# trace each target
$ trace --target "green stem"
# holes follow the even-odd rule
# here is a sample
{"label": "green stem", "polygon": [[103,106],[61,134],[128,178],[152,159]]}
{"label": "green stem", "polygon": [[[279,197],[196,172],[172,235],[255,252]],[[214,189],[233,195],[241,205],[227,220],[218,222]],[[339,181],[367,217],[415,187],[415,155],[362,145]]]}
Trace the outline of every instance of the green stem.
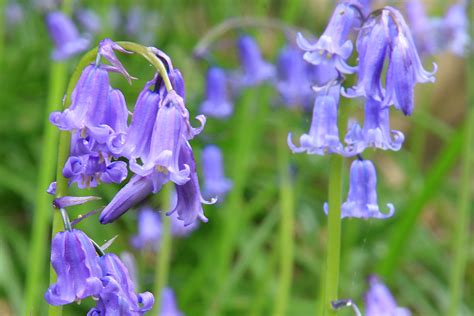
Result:
{"label": "green stem", "polygon": [[281,214],[280,220],[279,241],[280,249],[278,285],[273,315],[278,316],[283,316],[286,312],[291,289],[294,251],[293,235],[294,219],[294,194],[289,167],[289,151],[286,140],[287,131],[282,126],[280,129],[277,152],[278,158],[278,166],[280,177],[280,186],[279,199]]}
{"label": "green stem", "polygon": [[[158,315],[160,314],[161,302],[161,295],[163,288],[167,285],[170,266],[172,240],[171,231],[171,222],[169,216],[162,216],[162,236],[160,241],[158,257],[156,261],[155,271],[156,271],[154,282],[154,290],[153,292],[155,299],[154,311],[150,314]],[[171,201],[172,187],[169,185],[162,190],[163,205],[163,209],[167,210],[171,209]]]}
{"label": "green stem", "polygon": [[55,170],[57,151],[56,145],[58,140],[58,132],[56,127],[49,123],[48,115],[52,112],[58,109],[66,84],[67,67],[66,63],[60,63],[52,62],[50,70],[50,80],[47,105],[45,116],[43,142],[37,186],[36,191],[36,198],[35,209],[32,226],[31,245],[29,252],[32,260],[35,264],[28,265],[25,294],[25,308],[22,315],[39,314],[37,309],[45,283],[44,272],[46,261],[46,253],[48,241],[48,228],[51,221],[52,209],[50,196],[46,193],[46,189],[50,183]]}
{"label": "green stem", "polygon": [[326,270],[324,278],[324,289],[322,295],[322,315],[336,315],[336,313],[332,308],[331,302],[338,299],[338,292],[340,261],[341,237],[341,200],[343,176],[342,174],[343,164],[343,157],[336,155],[332,155],[330,159],[328,203],[329,204],[328,219],[328,237],[326,266]]}
{"label": "green stem", "polygon": [[[470,194],[471,188],[471,181],[473,174],[473,161],[472,161],[474,146],[474,83],[474,57],[469,50],[468,63],[468,99],[466,127],[464,137],[464,151],[463,160],[461,168],[461,180],[459,189],[458,212],[456,225],[453,226],[455,238],[454,239],[454,263],[451,270],[450,289],[450,303],[447,315],[452,316],[459,315],[460,304],[462,300],[462,290],[464,282],[464,276],[468,259],[470,216],[471,204],[472,198]],[[474,18],[474,5],[470,4],[470,17]],[[471,23],[471,34],[474,35],[474,27]]]}

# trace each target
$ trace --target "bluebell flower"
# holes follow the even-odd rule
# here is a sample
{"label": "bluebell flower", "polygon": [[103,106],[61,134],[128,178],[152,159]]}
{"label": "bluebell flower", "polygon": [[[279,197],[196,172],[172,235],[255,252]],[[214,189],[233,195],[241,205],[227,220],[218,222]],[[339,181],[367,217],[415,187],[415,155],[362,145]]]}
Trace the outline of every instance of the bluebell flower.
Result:
{"label": "bluebell flower", "polygon": [[74,196],[61,196],[63,197],[55,198],[53,201],[53,206],[58,209],[77,205],[81,205],[94,200],[99,200],[100,198],[101,197],[93,196],[84,196],[80,197]]}
{"label": "bluebell flower", "polygon": [[126,50],[116,43],[109,38],[105,38],[99,43],[98,48],[98,57],[102,57],[106,59],[111,65],[102,65],[102,68],[107,70],[116,72],[122,74],[129,83],[131,83],[131,79],[136,79],[131,77],[128,73],[115,54],[115,51],[118,51],[122,53],[130,54],[132,53]]}
{"label": "bluebell flower", "polygon": [[369,289],[365,295],[365,308],[366,316],[410,316],[411,314],[409,310],[405,308],[398,306],[395,300],[387,287],[375,276],[371,276],[369,279]]}
{"label": "bluebell flower", "polygon": [[160,213],[157,212],[150,207],[144,207],[139,210],[138,216],[138,234],[132,237],[131,242],[132,246],[138,249],[148,248],[151,249],[156,250],[159,244],[161,238],[162,232],[162,225]]}
{"label": "bluebell flower", "polygon": [[413,112],[414,86],[418,83],[435,82],[434,74],[438,67],[434,64],[434,70],[431,72],[424,70],[413,40],[410,30],[400,12],[392,7],[386,7],[383,9],[388,11],[390,19],[388,23],[388,28],[391,40],[389,52],[390,58],[388,66],[386,81],[386,90],[383,105],[393,104],[397,109],[402,111],[405,115],[409,115]]}
{"label": "bluebell flower", "polygon": [[143,315],[153,307],[154,301],[153,295],[149,292],[140,293],[140,294],[135,293],[135,287],[125,266],[115,254],[108,253],[99,258],[99,262],[102,272],[101,280],[103,285],[103,288],[99,295],[99,298],[95,307],[90,310],[87,315],[92,316],[118,315],[127,316],[136,316]]}
{"label": "bluebell flower", "polygon": [[15,2],[11,2],[9,3],[8,3],[5,9],[5,13],[6,23],[8,30],[11,30],[19,24],[24,21],[24,12],[23,8],[19,3]]}
{"label": "bluebell flower", "polygon": [[86,32],[92,35],[95,35],[100,33],[102,26],[102,24],[99,16],[93,11],[89,9],[83,8],[79,9],[76,13],[75,11],[75,16],[77,19],[79,23],[84,29]]}
{"label": "bluebell flower", "polygon": [[212,204],[216,202],[215,198],[208,202],[209,201],[204,200],[201,194],[196,171],[196,166],[193,153],[190,145],[186,142],[181,148],[179,156],[179,167],[188,166],[190,173],[190,180],[183,184],[176,184],[177,202],[175,208],[170,212],[166,214],[169,215],[176,212],[179,219],[183,221],[185,226],[191,225],[198,219],[206,223],[208,220],[204,215],[202,204]]}
{"label": "bluebell flower", "polygon": [[412,32],[413,38],[417,47],[418,51],[423,55],[431,55],[437,52],[436,35],[436,29],[433,28],[433,23],[427,15],[424,5],[421,0],[410,0],[405,2],[405,8],[406,10],[408,23]]}
{"label": "bluebell flower", "polygon": [[315,65],[326,63],[335,67],[339,72],[349,74],[355,72],[357,68],[349,66],[346,61],[350,56],[353,49],[353,45],[349,37],[350,34],[353,29],[360,26],[361,18],[360,12],[357,7],[350,3],[341,2],[337,5],[326,29],[317,42],[312,44],[304,38],[302,34],[298,32],[297,39],[297,43],[300,48],[305,51],[304,59]]}
{"label": "bluebell flower", "polygon": [[471,41],[469,34],[469,22],[467,12],[467,4],[465,0],[461,0],[450,7],[441,21],[439,38],[441,47],[450,51],[459,56],[464,56],[468,48]]}
{"label": "bluebell flower", "polygon": [[[100,214],[99,221],[103,224],[109,223],[115,220],[128,210],[144,200],[153,192],[154,186],[158,183],[153,183],[153,179],[149,177],[143,177],[135,174],[126,185],[117,192],[113,198]],[[165,183],[164,179],[161,183]]]}
{"label": "bluebell flower", "polygon": [[202,173],[204,181],[203,188],[203,195],[208,198],[218,197],[221,202],[225,194],[231,189],[233,185],[232,181],[224,176],[224,170],[222,152],[217,146],[213,145],[208,145],[203,149],[201,157],[202,165]]}
{"label": "bluebell flower", "polygon": [[366,98],[365,111],[365,116],[363,128],[360,127],[359,124],[355,123],[351,126],[345,138],[345,143],[349,145],[346,149],[346,155],[353,155],[361,153],[365,149],[369,147],[379,148],[385,150],[389,150],[398,151],[401,147],[404,141],[404,136],[402,132],[390,129],[389,108],[382,108],[380,102],[371,97]]}
{"label": "bluebell flower", "polygon": [[147,10],[141,6],[136,5],[127,10],[127,14],[125,18],[125,33],[131,38],[138,38],[139,42],[145,44],[149,45],[153,44],[156,35],[156,31],[159,27],[162,19],[158,11],[154,10]]}
{"label": "bluebell flower", "polygon": [[308,134],[303,134],[300,138],[300,148],[293,144],[292,139],[292,135],[290,132],[287,140],[289,148],[295,153],[306,152],[310,154],[324,155],[326,153],[343,153],[343,148],[340,142],[337,121],[340,85],[336,84],[331,87],[328,87],[324,93],[321,93],[316,97],[313,111],[313,115],[310,129]]}
{"label": "bluebell flower", "polygon": [[285,46],[280,52],[277,63],[278,75],[277,89],[282,98],[285,105],[290,107],[299,106],[305,106],[311,102],[314,95],[312,88],[311,90],[313,76],[316,77],[311,71],[308,63],[304,61],[302,52],[294,46]]}
{"label": "bluebell flower", "polygon": [[241,36],[237,42],[240,63],[242,67],[242,73],[238,74],[237,79],[237,87],[239,88],[258,85],[266,81],[273,80],[276,74],[276,71],[274,66],[263,59],[259,47],[253,38],[249,36]]}
{"label": "bluebell flower", "polygon": [[161,308],[158,315],[161,316],[184,316],[184,315],[178,308],[176,301],[175,295],[172,289],[168,287],[166,287],[162,289],[161,296]]}
{"label": "bluebell flower", "polygon": [[227,77],[224,70],[216,67],[213,67],[208,70],[207,74],[206,89],[206,94],[205,99],[201,105],[200,110],[203,114],[218,118],[227,118],[232,114],[233,110],[233,106],[228,94],[227,83]]}
{"label": "bluebell flower", "polygon": [[52,58],[56,60],[61,60],[66,59],[87,49],[90,43],[88,39],[80,37],[79,33],[72,21],[65,15],[58,11],[49,13],[46,17],[46,22],[49,34],[54,42],[55,48],[52,54]]}
{"label": "bluebell flower", "polygon": [[[348,199],[342,204],[341,211],[341,218],[349,217],[362,218],[366,219],[371,218],[377,218],[384,219],[392,216],[394,212],[394,208],[393,204],[389,203],[387,205],[389,212],[385,214],[380,212],[377,200],[376,183],[376,173],[375,168],[371,161],[367,160],[361,160],[357,159],[352,162],[350,170]],[[324,209],[327,215],[329,207],[328,203],[324,203]]]}
{"label": "bluebell flower", "polygon": [[52,240],[51,253],[51,263],[57,275],[57,282],[49,287],[45,295],[46,301],[52,305],[63,305],[78,301],[90,296],[97,297],[102,290],[102,284],[100,280],[102,274],[97,255],[93,245],[85,233],[79,230],[74,229],[71,231],[66,231],[57,233]]}

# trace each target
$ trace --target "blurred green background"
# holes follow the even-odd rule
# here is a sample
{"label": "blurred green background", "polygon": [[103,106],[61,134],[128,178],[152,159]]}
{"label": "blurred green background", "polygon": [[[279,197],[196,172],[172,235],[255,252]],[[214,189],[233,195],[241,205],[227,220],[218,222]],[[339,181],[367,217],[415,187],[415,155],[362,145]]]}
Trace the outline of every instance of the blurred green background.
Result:
{"label": "blurred green background", "polygon": [[[291,131],[297,136],[309,128],[311,115],[276,105],[276,90],[269,86],[250,88],[235,100],[235,113],[227,122],[209,118],[204,133],[191,143],[198,157],[203,144],[216,143],[224,150],[226,174],[234,180],[236,187],[222,204],[204,207],[209,222],[185,239],[173,240],[172,257],[169,284],[175,290],[180,308],[186,315],[268,315],[273,311],[279,280],[280,240],[282,195],[290,192],[294,200],[293,250],[294,256],[290,297],[286,315],[314,315],[326,253],[326,217],[321,207],[327,198],[329,157],[290,154],[286,144],[286,134]],[[458,211],[460,168],[464,145],[462,132],[466,115],[467,68],[464,60],[447,53],[423,61],[428,70],[433,59],[439,66],[436,83],[417,86],[415,114],[408,118],[392,112],[392,127],[405,132],[405,145],[400,152],[371,151],[364,155],[373,160],[378,172],[378,191],[380,207],[391,201],[397,207],[394,217],[384,221],[351,219],[343,221],[340,297],[353,299],[362,307],[367,275],[379,273],[401,305],[409,307],[415,315],[446,315],[450,297],[449,284],[456,232],[459,228]],[[46,256],[38,262],[30,255],[31,228],[37,195],[37,182],[41,158],[49,86],[52,43],[45,29],[44,12],[36,2],[19,1],[24,11],[22,21],[12,25],[2,13],[0,37],[0,315],[18,315],[23,305],[26,274],[30,265],[42,265],[38,315],[44,315],[46,306],[42,296],[48,285],[49,265],[49,235],[44,236]],[[316,35],[322,32],[331,14],[333,1],[256,0],[252,1],[105,1],[75,1],[74,8],[89,8],[101,16],[103,26],[100,34],[92,38],[95,46],[102,37],[140,42],[158,47],[167,53],[184,75],[187,92],[187,105],[192,116],[196,116],[203,97],[205,72],[210,62],[197,60],[192,57],[193,48],[210,29],[231,17],[256,17],[273,18]],[[102,226],[94,215],[77,226],[100,243],[119,235],[109,250],[116,253],[131,251],[139,264],[140,291],[152,289],[154,256],[134,251],[129,244],[129,237],[136,233],[136,211],[131,210],[116,223]],[[238,68],[234,41],[237,35],[247,33],[255,36],[266,59],[274,61],[286,38],[279,30],[264,28],[243,28],[226,33],[212,48],[212,63],[228,69]],[[113,80],[114,87],[122,88],[130,108],[143,85],[152,75],[150,67],[138,56],[120,56],[132,76],[140,78],[130,86],[116,75]],[[116,29],[106,22],[113,7],[118,9],[123,19],[130,10],[140,8],[144,15],[141,36],[126,34],[122,21]],[[474,245],[465,249],[468,260],[460,315],[474,315]],[[119,188],[110,185],[86,192],[71,191],[81,195],[98,194],[107,202]],[[93,304],[92,299],[65,307],[64,315],[84,314]],[[429,15],[442,15],[449,3],[444,1],[430,1],[428,8]],[[95,205],[73,208],[71,213],[73,217],[105,204],[95,201]],[[362,104],[344,99],[354,113],[362,111]],[[80,58],[76,56],[66,62],[69,75]],[[348,160],[344,189],[347,193]],[[59,108],[62,100],[57,98],[53,103]],[[4,9],[9,1],[1,0],[0,5]],[[341,311],[339,315],[351,315],[351,311]],[[392,5],[399,6],[399,1],[391,1]]]}

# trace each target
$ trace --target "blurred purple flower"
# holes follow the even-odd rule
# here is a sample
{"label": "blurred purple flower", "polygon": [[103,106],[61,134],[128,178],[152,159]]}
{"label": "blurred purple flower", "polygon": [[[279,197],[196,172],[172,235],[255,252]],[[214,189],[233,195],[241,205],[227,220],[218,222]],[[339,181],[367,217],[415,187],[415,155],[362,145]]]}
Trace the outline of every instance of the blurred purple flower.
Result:
{"label": "blurred purple flower", "polygon": [[398,307],[396,302],[389,290],[376,276],[371,276],[368,281],[369,283],[369,289],[365,295],[365,306],[366,316],[410,316],[411,314],[409,310],[405,308]]}
{"label": "blurred purple flower", "polygon": [[303,54],[300,50],[293,46],[285,46],[280,52],[277,63],[278,75],[277,89],[280,95],[282,96],[284,104],[289,107],[300,106],[306,107],[306,105],[310,104],[315,94],[311,88],[312,82],[311,73],[309,69],[309,65],[303,58]]}
{"label": "blurred purple flower", "polygon": [[459,56],[464,56],[471,42],[469,34],[469,22],[467,14],[467,4],[465,0],[460,0],[449,8],[442,20],[441,25],[441,30],[440,41],[443,48],[446,47],[450,51]]}
{"label": "blurred purple flower", "polygon": [[365,148],[370,147],[381,148],[379,149],[398,151],[401,147],[404,140],[404,136],[402,132],[390,129],[389,113],[390,109],[388,108],[382,108],[380,102],[371,97],[366,98],[365,111],[365,117],[363,129],[360,127],[358,123],[354,123],[350,128],[345,138],[345,142],[349,145],[346,151],[346,155],[353,155],[361,153]]}
{"label": "blurred purple flower", "polygon": [[24,11],[22,7],[19,3],[15,2],[11,2],[6,5],[5,12],[6,24],[9,30],[11,30],[16,26],[22,22],[23,22],[24,18]]}
{"label": "blurred purple flower", "polygon": [[99,262],[102,272],[102,276],[101,280],[103,285],[103,289],[100,293],[96,306],[88,312],[87,316],[112,315],[119,315],[128,316],[143,315],[153,307],[154,301],[154,297],[150,292],[146,292],[138,294],[135,293],[135,287],[125,266],[115,254],[108,253],[99,258]]}
{"label": "blurred purple flower", "polygon": [[227,84],[227,80],[225,72],[221,68],[213,67],[208,70],[207,74],[206,89],[206,98],[201,105],[200,110],[203,114],[218,118],[226,118],[231,115],[233,110],[233,106],[230,100],[228,95]]}
{"label": "blurred purple flower", "polygon": [[217,146],[213,145],[208,145],[203,149],[201,157],[202,165],[202,173],[204,181],[203,189],[204,197],[209,198],[217,197],[221,201],[226,193],[232,188],[233,184],[231,180],[227,179],[224,175],[224,170],[222,152]]}
{"label": "blurred purple flower", "polygon": [[65,15],[58,11],[49,13],[46,17],[46,22],[49,33],[55,45],[55,48],[52,54],[52,58],[55,60],[61,60],[66,59],[87,49],[90,43],[90,40],[80,37],[79,33],[72,21]]}
{"label": "blurred purple flower", "polygon": [[162,230],[162,225],[160,213],[157,212],[150,207],[142,207],[138,214],[138,234],[131,238],[131,243],[134,248],[139,249],[147,248],[150,249],[157,250],[161,238]]}
{"label": "blurred purple flower", "polygon": [[[376,173],[375,168],[371,161],[358,159],[353,161],[350,170],[348,199],[342,204],[341,211],[341,218],[349,217],[362,218],[366,219],[371,218],[377,218],[384,219],[392,216],[394,212],[394,205],[388,202],[389,213],[385,214],[380,212],[377,200],[376,183]],[[327,215],[328,212],[328,203],[324,203],[324,209]]]}
{"label": "blurred purple flower", "polygon": [[178,308],[176,301],[175,295],[172,289],[168,287],[162,289],[161,298],[161,310],[160,310],[158,315],[161,316],[184,316],[184,315]]}
{"label": "blurred purple flower", "polygon": [[51,253],[51,263],[57,275],[57,282],[49,287],[44,297],[48,303],[55,306],[68,304],[75,301],[79,301],[89,296],[97,297],[102,289],[102,284],[99,278],[102,276],[96,252],[92,243],[85,233],[79,230],[74,229],[71,231],[66,231],[57,233],[52,240]]}
{"label": "blurred purple flower", "polygon": [[95,12],[89,9],[83,8],[82,8],[76,12],[75,15],[79,23],[84,29],[86,32],[92,35],[96,35],[97,34],[101,31],[102,25],[100,18]]}
{"label": "blurred purple flower", "polygon": [[251,36],[241,36],[237,42],[240,64],[241,62],[242,72],[237,75],[236,84],[238,88],[258,85],[266,81],[270,81],[274,79],[276,75],[276,71],[274,66],[263,59],[257,43]]}
{"label": "blurred purple flower", "polygon": [[304,59],[313,64],[318,65],[324,63],[332,65],[341,73],[353,73],[358,68],[349,66],[346,61],[352,53],[353,45],[349,37],[351,31],[355,28],[360,26],[361,17],[359,11],[353,4],[342,2],[337,5],[326,29],[317,42],[312,44],[305,39],[301,33],[298,33],[297,39],[297,43],[300,48],[305,51]]}
{"label": "blurred purple flower", "polygon": [[420,0],[410,0],[405,2],[405,8],[406,10],[408,23],[412,32],[413,38],[417,47],[417,48],[421,55],[431,55],[435,53],[437,49],[436,40],[436,31],[433,27],[433,23],[429,20],[431,19],[427,16],[423,2]]}
{"label": "blurred purple flower", "polygon": [[340,85],[337,84],[331,87],[328,87],[324,93],[320,93],[316,98],[313,111],[313,115],[310,129],[308,134],[304,134],[300,136],[300,148],[293,144],[292,139],[292,134],[289,133],[287,141],[289,146],[293,153],[300,153],[305,151],[309,154],[323,155],[326,153],[343,153],[343,148],[341,143],[340,143],[337,123],[339,96]]}

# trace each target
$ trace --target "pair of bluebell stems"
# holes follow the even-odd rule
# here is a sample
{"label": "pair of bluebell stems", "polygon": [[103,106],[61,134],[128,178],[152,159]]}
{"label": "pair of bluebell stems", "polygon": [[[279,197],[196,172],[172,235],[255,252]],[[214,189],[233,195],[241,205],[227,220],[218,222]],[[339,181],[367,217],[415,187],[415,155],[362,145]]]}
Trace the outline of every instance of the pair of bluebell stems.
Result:
{"label": "pair of bluebell stems", "polygon": [[[372,161],[362,159],[361,154],[368,148],[398,151],[402,146],[404,139],[403,133],[390,128],[389,112],[392,107],[406,115],[411,115],[414,107],[414,88],[417,83],[434,82],[435,64],[432,73],[424,70],[409,28],[400,12],[392,7],[385,7],[366,15],[369,10],[357,1],[339,1],[325,31],[315,43],[311,43],[298,33],[297,43],[304,52],[303,59],[317,68],[322,67],[333,69],[323,85],[314,86],[315,98],[312,123],[309,132],[300,136],[300,146],[294,146],[290,132],[288,136],[288,144],[291,150],[296,153],[305,152],[318,155],[337,154],[346,157],[357,156],[350,167],[349,192],[348,197],[341,210],[341,217],[374,218],[386,218],[393,215],[394,207],[391,203],[387,204],[388,212],[381,212],[378,206],[376,188],[376,171]],[[344,144],[340,141],[338,122],[340,94],[348,98],[365,98],[365,119],[362,127],[355,121],[350,122],[348,131],[344,138]],[[357,66],[349,65],[348,60],[353,51],[352,34],[358,32],[356,46],[359,62]],[[345,76],[357,73],[357,83],[354,87],[346,89],[342,86]],[[328,213],[328,204],[323,207]]]}
{"label": "pair of bluebell stems", "polygon": [[[205,117],[200,115],[196,118],[202,123],[199,128],[192,127],[189,121],[189,113],[184,104],[185,92],[183,79],[179,70],[174,68],[168,56],[155,48],[146,48],[165,63],[172,89],[167,88],[161,75],[157,74],[145,86],[137,99],[130,125],[128,121],[129,112],[122,91],[110,87],[109,72],[119,73],[130,82],[132,78],[117,58],[114,52],[130,53],[111,40],[105,39],[99,44],[96,62],[85,67],[71,95],[71,105],[62,112],[52,112],[49,120],[60,129],[71,132],[70,155],[63,169],[63,176],[68,179],[69,185],[76,183],[81,188],[97,186],[101,183],[120,183],[128,177],[127,163],[133,174],[130,180],[115,196],[100,214],[100,222],[104,224],[112,222],[132,207],[143,201],[151,194],[160,191],[163,185],[170,181],[175,184],[176,198],[175,207],[166,215],[171,215],[185,227],[193,226],[198,219],[206,222],[201,203],[213,203],[216,199],[206,202],[201,196],[194,157],[189,140],[200,133],[205,123]],[[58,276],[56,283],[51,285],[44,298],[52,305],[63,305],[91,296],[98,299],[96,307],[90,311],[88,315],[141,315],[153,306],[153,296],[149,293],[135,294],[133,284],[127,271],[116,255],[105,253],[81,231],[70,227],[64,208],[88,202],[96,197],[58,197],[53,204],[62,211],[66,231],[59,233],[53,238],[51,256],[52,265]],[[47,191],[54,194],[55,188],[54,182]]]}

